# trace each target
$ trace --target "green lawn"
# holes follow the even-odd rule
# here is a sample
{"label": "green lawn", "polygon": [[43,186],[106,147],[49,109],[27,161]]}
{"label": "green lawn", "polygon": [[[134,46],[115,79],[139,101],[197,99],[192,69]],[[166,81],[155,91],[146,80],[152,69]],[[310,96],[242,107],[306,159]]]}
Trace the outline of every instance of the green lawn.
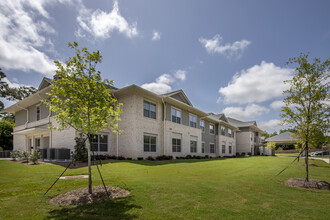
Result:
{"label": "green lawn", "polygon": [[[60,180],[46,196],[42,195],[65,168],[55,165],[42,165],[32,166],[6,161],[0,161],[0,219],[160,219],[329,219],[329,211],[330,191],[323,191],[293,188],[282,185],[282,181],[292,177],[304,177],[304,171],[305,167],[294,164],[278,177],[274,177],[279,171],[292,162],[293,158],[277,157],[259,157],[232,158],[228,159],[169,161],[162,162],[144,161],[109,161],[100,168],[106,184],[122,187],[131,191],[130,196],[122,199],[111,200],[90,205],[65,207],[56,206],[49,203],[50,197],[74,189],[87,186],[87,179],[80,179]],[[311,178],[325,180],[330,182],[330,166],[322,161],[312,161],[319,166],[310,168]],[[69,169],[65,175],[87,174],[87,168]],[[93,177],[94,185],[102,185],[96,170],[93,166]]]}

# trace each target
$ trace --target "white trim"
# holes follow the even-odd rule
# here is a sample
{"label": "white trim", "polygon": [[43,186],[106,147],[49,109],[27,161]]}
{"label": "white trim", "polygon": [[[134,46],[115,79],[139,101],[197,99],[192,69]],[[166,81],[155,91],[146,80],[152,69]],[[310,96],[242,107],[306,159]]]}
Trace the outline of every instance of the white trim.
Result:
{"label": "white trim", "polygon": [[[214,135],[215,135],[215,128],[215,124],[211,123],[209,123],[209,134]],[[213,125],[213,131],[214,133],[211,133],[211,131],[210,126]]]}
{"label": "white trim", "polygon": [[[202,133],[205,133],[205,120],[201,120],[200,118],[199,129],[201,129]],[[204,126],[203,127],[204,129],[202,131],[200,123],[203,122]]]}
{"label": "white trim", "polygon": [[[216,154],[216,148],[215,144],[211,142],[209,144],[209,148],[210,154]],[[211,144],[213,144],[214,146],[214,153],[211,153]]]}
{"label": "white trim", "polygon": [[[179,124],[182,124],[182,110],[178,108],[171,106],[171,122]],[[174,122],[172,120],[172,115],[173,117],[172,113],[172,109],[176,109],[175,110],[180,112],[180,123]]]}
{"label": "white trim", "polygon": [[[189,127],[195,128],[199,128],[197,126],[198,119],[197,115],[189,113]],[[196,127],[194,127],[190,126],[190,121],[191,123],[190,119],[190,116],[192,116],[196,118]]]}
{"label": "white trim", "polygon": [[[148,119],[157,120],[157,104],[153,102],[148,100],[147,98],[143,97],[143,117]],[[150,104],[155,105],[155,112],[156,118],[155,118],[144,116],[144,102],[147,102],[150,106]],[[149,112],[151,112],[150,109]]]}

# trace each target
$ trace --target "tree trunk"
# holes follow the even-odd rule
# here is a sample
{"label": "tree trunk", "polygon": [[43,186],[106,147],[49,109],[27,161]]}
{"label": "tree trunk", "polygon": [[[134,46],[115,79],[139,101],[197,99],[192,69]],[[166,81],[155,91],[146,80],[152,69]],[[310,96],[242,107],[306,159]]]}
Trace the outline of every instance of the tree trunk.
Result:
{"label": "tree trunk", "polygon": [[87,150],[88,152],[88,172],[89,180],[88,189],[90,194],[92,194],[92,185],[91,170],[91,143],[90,134],[88,134]]}
{"label": "tree trunk", "polygon": [[306,175],[305,182],[309,182],[309,165],[308,161],[309,163],[308,158],[308,142],[306,142],[305,145],[305,159]]}

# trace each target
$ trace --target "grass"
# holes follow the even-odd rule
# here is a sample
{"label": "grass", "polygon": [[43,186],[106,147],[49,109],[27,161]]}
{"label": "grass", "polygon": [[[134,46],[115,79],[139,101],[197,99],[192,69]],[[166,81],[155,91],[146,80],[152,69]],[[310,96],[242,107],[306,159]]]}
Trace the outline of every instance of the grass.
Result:
{"label": "grass", "polygon": [[[50,197],[78,188],[87,187],[87,179],[80,179],[60,180],[46,196],[42,195],[64,169],[61,165],[42,165],[30,166],[8,161],[0,161],[0,219],[328,219],[328,213],[330,192],[326,191],[292,188],[282,185],[282,181],[293,177],[304,178],[304,167],[294,164],[282,174],[276,177],[275,176],[279,171],[291,163],[292,158],[280,157],[259,157],[203,160],[163,161],[109,161],[100,168],[106,184],[121,187],[132,191],[129,197],[89,205],[65,207],[49,204]],[[311,178],[324,180],[330,182],[330,166],[322,161],[312,161],[319,166],[310,168]],[[68,169],[65,175],[87,174],[87,168]],[[93,185],[101,185],[101,181],[94,166],[93,169]]]}

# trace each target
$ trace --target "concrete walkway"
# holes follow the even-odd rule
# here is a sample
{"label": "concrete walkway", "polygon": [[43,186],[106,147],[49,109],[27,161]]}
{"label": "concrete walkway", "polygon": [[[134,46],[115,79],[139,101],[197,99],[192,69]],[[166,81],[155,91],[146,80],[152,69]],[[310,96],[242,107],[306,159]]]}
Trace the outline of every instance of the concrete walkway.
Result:
{"label": "concrete walkway", "polygon": [[309,157],[310,159],[315,160],[322,160],[326,162],[326,163],[330,163],[330,159],[328,158],[321,158],[313,157]]}

